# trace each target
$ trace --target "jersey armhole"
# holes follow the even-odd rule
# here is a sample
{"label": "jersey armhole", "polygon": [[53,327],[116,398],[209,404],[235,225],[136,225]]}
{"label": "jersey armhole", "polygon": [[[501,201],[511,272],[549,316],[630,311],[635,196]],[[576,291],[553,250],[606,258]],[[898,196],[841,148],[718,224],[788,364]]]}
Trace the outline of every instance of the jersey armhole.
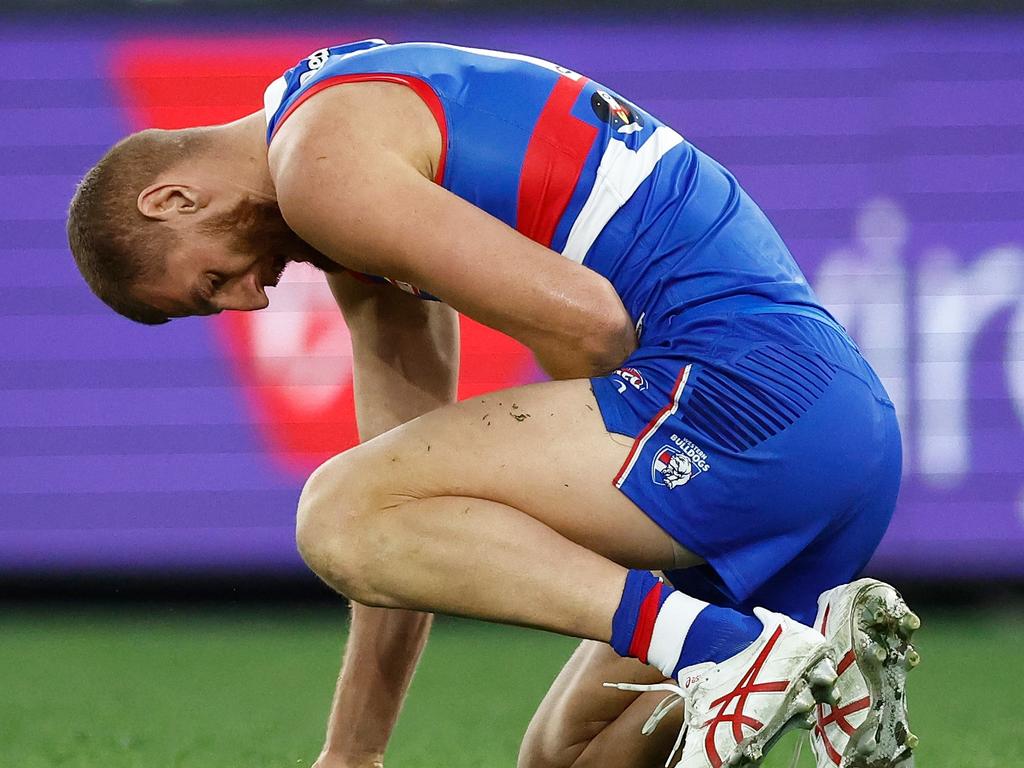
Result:
{"label": "jersey armhole", "polygon": [[390,73],[357,73],[338,75],[325,78],[301,93],[288,107],[277,121],[268,142],[268,147],[277,132],[294,111],[312,96],[330,87],[355,82],[387,82],[405,85],[415,92],[429,109],[435,120],[441,135],[441,149],[434,180],[439,186],[443,183],[448,146],[448,133],[444,109],[437,94],[427,82],[414,76]]}

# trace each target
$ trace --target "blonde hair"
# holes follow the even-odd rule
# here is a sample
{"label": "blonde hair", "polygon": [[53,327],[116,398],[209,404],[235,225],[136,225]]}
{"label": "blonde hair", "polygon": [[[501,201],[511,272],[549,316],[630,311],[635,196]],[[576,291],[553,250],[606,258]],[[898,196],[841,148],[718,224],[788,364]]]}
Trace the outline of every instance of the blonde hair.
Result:
{"label": "blonde hair", "polygon": [[176,242],[176,236],[161,222],[147,218],[137,209],[138,194],[164,171],[199,155],[206,143],[201,128],[170,131],[151,129],[128,136],[110,149],[80,182],[70,203],[67,224],[68,242],[78,269],[94,294],[118,313],[137,322],[153,325],[168,322],[166,314],[133,297],[132,288],[140,279],[161,275],[164,268],[163,253]]}

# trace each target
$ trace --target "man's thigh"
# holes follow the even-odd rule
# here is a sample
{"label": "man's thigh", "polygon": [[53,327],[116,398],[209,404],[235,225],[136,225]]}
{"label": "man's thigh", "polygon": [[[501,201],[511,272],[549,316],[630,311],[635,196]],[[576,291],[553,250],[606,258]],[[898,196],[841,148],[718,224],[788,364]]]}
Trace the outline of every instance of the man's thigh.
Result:
{"label": "man's thigh", "polygon": [[701,561],[676,546],[670,537],[631,501],[613,486],[612,480],[626,458],[632,441],[628,437],[607,433],[587,379],[534,384],[490,394],[438,409],[336,457],[347,468],[346,477],[384,496],[384,507],[412,499],[446,496],[480,498],[503,503],[530,515],[578,544],[626,566],[656,569],[688,566]]}
{"label": "man's thigh", "polygon": [[651,735],[642,735],[641,728],[660,700],[666,695],[662,692],[632,693],[603,687],[603,682],[626,682],[644,684],[661,682],[664,678],[658,671],[633,659],[620,658],[605,644],[584,640],[554,682],[531,721],[520,752],[518,768],[652,768],[663,765],[682,724],[681,710],[669,715]]}

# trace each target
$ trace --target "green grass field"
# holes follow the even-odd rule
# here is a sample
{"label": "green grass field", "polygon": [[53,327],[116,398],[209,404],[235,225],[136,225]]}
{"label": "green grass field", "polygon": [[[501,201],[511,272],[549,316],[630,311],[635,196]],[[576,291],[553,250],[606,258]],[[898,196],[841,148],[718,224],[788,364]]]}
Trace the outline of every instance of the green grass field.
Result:
{"label": "green grass field", "polygon": [[[151,611],[3,609],[0,615],[0,766],[15,768],[257,768],[307,766],[318,751],[345,624],[342,605],[289,611],[207,607],[200,611],[156,606]],[[388,755],[388,768],[513,766],[519,740],[534,707],[573,646],[573,641],[543,633],[469,622],[443,621],[437,626]],[[925,626],[918,638],[924,660],[910,687],[913,729],[922,737],[918,768],[1008,768],[1024,765],[1024,728],[1019,720],[1024,671],[1020,650],[1024,619],[1008,615],[972,614],[933,615],[924,611]],[[792,736],[765,761],[772,768],[788,765]],[[809,750],[805,750],[800,766],[812,766]]]}

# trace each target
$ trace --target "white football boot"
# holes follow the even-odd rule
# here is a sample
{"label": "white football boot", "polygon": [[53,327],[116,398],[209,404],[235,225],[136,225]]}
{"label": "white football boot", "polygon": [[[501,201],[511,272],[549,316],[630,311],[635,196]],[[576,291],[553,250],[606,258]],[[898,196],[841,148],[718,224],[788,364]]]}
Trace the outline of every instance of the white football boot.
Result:
{"label": "white football boot", "polygon": [[819,598],[815,626],[826,638],[837,662],[836,707],[821,703],[815,710],[810,738],[819,768],[913,768],[912,752],[919,740],[907,727],[906,674],[920,663],[920,656],[909,641],[921,623],[892,586],[873,579],[862,579],[825,592]]}
{"label": "white football boot", "polygon": [[764,626],[762,633],[749,647],[725,661],[700,663],[680,670],[678,680],[654,685],[610,684],[605,685],[633,691],[662,690],[670,693],[657,707],[643,728],[644,735],[650,733],[668,712],[680,704],[684,706],[684,724],[665,766],[680,752],[676,768],[742,768],[759,765],[763,756],[783,734],[792,728],[809,728],[816,701],[833,701],[832,690],[837,678],[830,647],[820,633],[783,615],[755,607],[754,613]]}

